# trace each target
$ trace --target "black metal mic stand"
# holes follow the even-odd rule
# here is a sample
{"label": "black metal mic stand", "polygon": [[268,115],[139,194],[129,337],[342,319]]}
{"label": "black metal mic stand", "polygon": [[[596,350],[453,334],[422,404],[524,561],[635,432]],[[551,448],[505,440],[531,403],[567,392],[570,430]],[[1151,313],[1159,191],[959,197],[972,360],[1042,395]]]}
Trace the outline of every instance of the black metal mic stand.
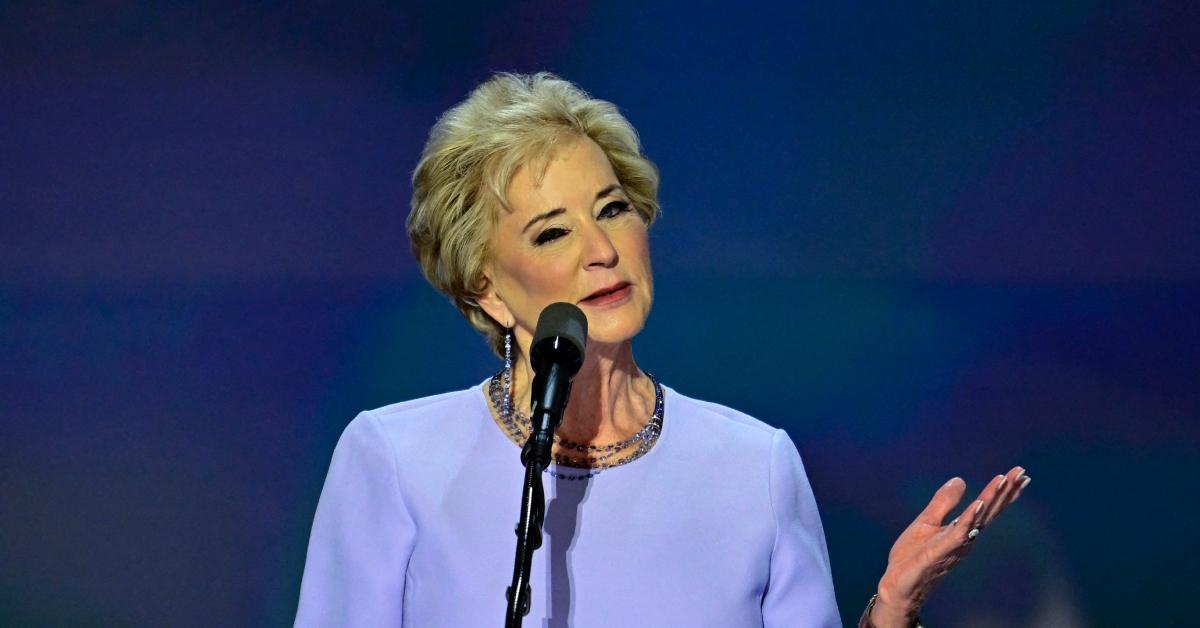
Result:
{"label": "black metal mic stand", "polygon": [[505,628],[521,628],[523,617],[529,613],[531,605],[530,571],[533,552],[541,547],[543,536],[542,530],[544,521],[545,501],[542,479],[542,471],[549,462],[552,439],[552,432],[547,430],[534,430],[522,450],[521,458],[526,468],[519,521],[515,530],[517,541],[512,584],[506,589],[507,607]]}

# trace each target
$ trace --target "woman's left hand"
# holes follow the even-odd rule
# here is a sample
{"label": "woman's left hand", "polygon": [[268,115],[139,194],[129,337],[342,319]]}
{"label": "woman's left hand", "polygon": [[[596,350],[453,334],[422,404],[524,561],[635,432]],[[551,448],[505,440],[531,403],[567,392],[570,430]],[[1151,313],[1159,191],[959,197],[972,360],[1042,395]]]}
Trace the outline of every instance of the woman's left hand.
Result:
{"label": "woman's left hand", "polygon": [[961,478],[952,478],[937,491],[928,505],[912,524],[905,529],[889,552],[887,569],[879,582],[875,604],[870,613],[870,624],[877,628],[908,627],[914,624],[919,610],[928,596],[945,575],[968,554],[978,535],[1006,508],[1017,499],[1030,480],[1023,468],[1018,466],[992,480],[975,501],[949,523],[942,523],[965,494],[966,484]]}

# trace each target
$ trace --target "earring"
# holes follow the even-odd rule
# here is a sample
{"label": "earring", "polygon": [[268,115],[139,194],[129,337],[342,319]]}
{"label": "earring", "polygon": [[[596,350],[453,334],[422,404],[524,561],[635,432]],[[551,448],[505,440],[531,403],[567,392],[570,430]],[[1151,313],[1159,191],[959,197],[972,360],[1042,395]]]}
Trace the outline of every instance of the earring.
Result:
{"label": "earring", "polygon": [[503,416],[512,416],[512,397],[511,393],[512,381],[512,344],[513,336],[511,328],[506,328],[504,343],[504,371],[503,376],[504,390],[503,405],[501,412]]}

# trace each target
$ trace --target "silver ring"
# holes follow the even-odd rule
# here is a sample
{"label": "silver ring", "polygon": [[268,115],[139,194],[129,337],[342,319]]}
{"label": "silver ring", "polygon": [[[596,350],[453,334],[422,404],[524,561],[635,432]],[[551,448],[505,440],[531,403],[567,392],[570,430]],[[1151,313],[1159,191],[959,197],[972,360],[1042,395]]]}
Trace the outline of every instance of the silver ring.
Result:
{"label": "silver ring", "polygon": [[967,542],[973,542],[980,533],[980,527],[974,527],[968,532],[967,537]]}

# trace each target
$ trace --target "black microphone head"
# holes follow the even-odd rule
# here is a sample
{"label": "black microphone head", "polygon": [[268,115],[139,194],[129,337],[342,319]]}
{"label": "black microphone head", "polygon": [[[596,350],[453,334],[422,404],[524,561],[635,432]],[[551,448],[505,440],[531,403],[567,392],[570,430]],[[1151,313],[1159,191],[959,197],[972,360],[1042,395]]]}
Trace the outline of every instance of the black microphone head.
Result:
{"label": "black microphone head", "polygon": [[567,368],[570,375],[576,373],[582,364],[587,336],[587,319],[583,312],[575,305],[563,302],[549,304],[540,314],[531,346],[530,361],[535,373],[546,360],[556,361]]}

